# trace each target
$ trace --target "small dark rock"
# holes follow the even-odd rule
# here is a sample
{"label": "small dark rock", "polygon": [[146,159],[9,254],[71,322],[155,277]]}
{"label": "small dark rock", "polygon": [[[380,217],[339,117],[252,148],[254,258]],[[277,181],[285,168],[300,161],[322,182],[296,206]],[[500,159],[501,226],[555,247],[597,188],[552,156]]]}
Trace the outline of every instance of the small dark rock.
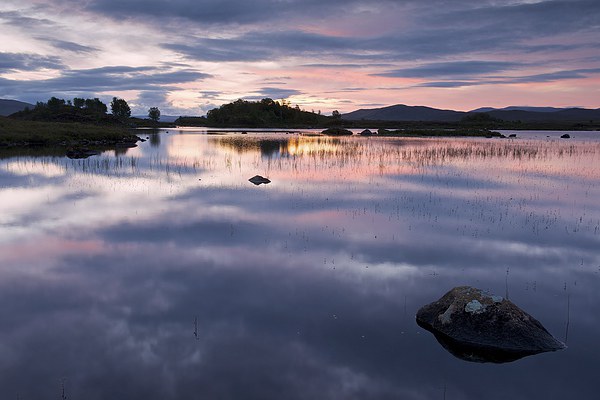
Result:
{"label": "small dark rock", "polygon": [[566,139],[570,138],[572,137],[568,134],[563,134],[561,137],[561,138]]}
{"label": "small dark rock", "polygon": [[367,129],[363,130],[363,131],[359,133],[359,135],[364,136],[369,136],[373,135],[373,132],[371,130]]}
{"label": "small dark rock", "polygon": [[442,346],[454,355],[467,361],[500,363],[513,361],[526,356],[565,348],[564,344],[556,339],[543,327],[541,323],[508,300],[498,296],[492,296],[476,288],[464,286],[452,289],[437,301],[421,308],[416,315],[417,324],[433,333]]}
{"label": "small dark rock", "polygon": [[518,136],[515,134],[511,134],[507,137],[511,138],[515,138]]}
{"label": "small dark rock", "polygon": [[353,135],[352,131],[342,128],[330,128],[323,130],[321,133],[325,135],[334,136],[348,136]]}
{"label": "small dark rock", "polygon": [[248,180],[255,185],[266,184],[267,184],[271,182],[270,180],[259,175],[256,175]]}

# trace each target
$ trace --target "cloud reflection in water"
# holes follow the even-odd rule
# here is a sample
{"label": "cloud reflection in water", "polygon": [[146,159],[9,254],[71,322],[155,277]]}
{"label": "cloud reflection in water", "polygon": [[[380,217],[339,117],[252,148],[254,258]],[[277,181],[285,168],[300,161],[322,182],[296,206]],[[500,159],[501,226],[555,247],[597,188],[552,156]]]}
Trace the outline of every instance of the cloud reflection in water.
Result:
{"label": "cloud reflection in water", "polygon": [[[193,397],[214,398],[441,398],[445,389],[454,398],[510,398],[551,397],[559,393],[588,397],[595,392],[592,368],[599,355],[593,341],[600,331],[600,322],[593,316],[598,305],[600,209],[597,205],[600,143],[442,139],[317,138],[291,135],[204,135],[163,133],[160,143],[146,144],[117,158],[109,154],[75,162],[61,158],[11,158],[0,161],[0,193],[11,213],[2,217],[0,241],[0,351],[0,385],[8,394],[25,398],[57,395],[63,377],[70,397],[91,399],[120,398],[140,399]],[[512,299],[542,322],[559,339],[565,327],[567,293],[571,295],[569,350],[524,359],[503,368],[466,365],[450,356],[413,322],[417,308],[454,286],[465,283],[503,294],[507,283]],[[269,178],[273,183],[256,187],[246,180],[257,173]],[[198,341],[193,337],[194,316],[198,316]]]}

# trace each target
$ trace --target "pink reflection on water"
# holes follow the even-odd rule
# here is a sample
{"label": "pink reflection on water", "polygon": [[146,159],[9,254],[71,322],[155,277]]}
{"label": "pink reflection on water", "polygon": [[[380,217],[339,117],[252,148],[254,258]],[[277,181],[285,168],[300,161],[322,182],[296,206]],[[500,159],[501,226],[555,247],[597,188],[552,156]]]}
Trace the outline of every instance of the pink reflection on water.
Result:
{"label": "pink reflection on water", "polygon": [[83,255],[90,256],[103,254],[107,250],[103,241],[99,240],[76,240],[64,238],[56,236],[46,236],[42,238],[38,237],[14,243],[4,244],[0,245],[0,263],[5,264],[21,264],[19,265],[33,264],[38,266],[46,264],[53,260],[59,260],[69,255]]}

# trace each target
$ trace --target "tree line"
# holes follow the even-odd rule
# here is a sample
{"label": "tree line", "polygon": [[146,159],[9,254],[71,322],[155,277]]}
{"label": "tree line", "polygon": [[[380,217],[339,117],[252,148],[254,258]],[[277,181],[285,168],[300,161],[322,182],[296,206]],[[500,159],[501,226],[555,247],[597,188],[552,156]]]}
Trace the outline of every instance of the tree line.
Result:
{"label": "tree line", "polygon": [[316,112],[303,110],[298,105],[292,106],[287,100],[277,101],[270,98],[265,98],[259,101],[249,101],[241,99],[235,101],[210,110],[205,117],[181,117],[176,120],[176,124],[181,125],[243,127],[292,127],[321,126],[335,124],[340,115],[332,117],[322,115],[320,111]]}
{"label": "tree line", "polygon": [[[108,106],[98,98],[84,98],[76,97],[71,100],[67,100],[55,97],[51,97],[47,102],[37,102],[33,109],[28,108],[24,110],[11,115],[12,118],[26,120],[43,121],[74,122],[103,124],[118,123],[126,124],[130,122],[131,118],[131,109],[127,101],[121,98],[113,97],[110,106],[111,114],[108,114]],[[151,107],[148,111],[148,118],[157,124],[160,119],[160,110],[156,107]]]}

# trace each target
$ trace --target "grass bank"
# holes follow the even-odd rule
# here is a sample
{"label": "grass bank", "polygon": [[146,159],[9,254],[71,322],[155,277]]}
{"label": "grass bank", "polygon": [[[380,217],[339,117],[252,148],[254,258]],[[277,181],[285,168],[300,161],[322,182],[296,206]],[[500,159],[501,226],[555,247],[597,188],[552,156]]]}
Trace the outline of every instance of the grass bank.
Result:
{"label": "grass bank", "polygon": [[124,143],[135,143],[140,139],[126,127],[116,126],[103,126],[90,124],[15,120],[0,116],[0,146],[93,146],[110,145]]}

